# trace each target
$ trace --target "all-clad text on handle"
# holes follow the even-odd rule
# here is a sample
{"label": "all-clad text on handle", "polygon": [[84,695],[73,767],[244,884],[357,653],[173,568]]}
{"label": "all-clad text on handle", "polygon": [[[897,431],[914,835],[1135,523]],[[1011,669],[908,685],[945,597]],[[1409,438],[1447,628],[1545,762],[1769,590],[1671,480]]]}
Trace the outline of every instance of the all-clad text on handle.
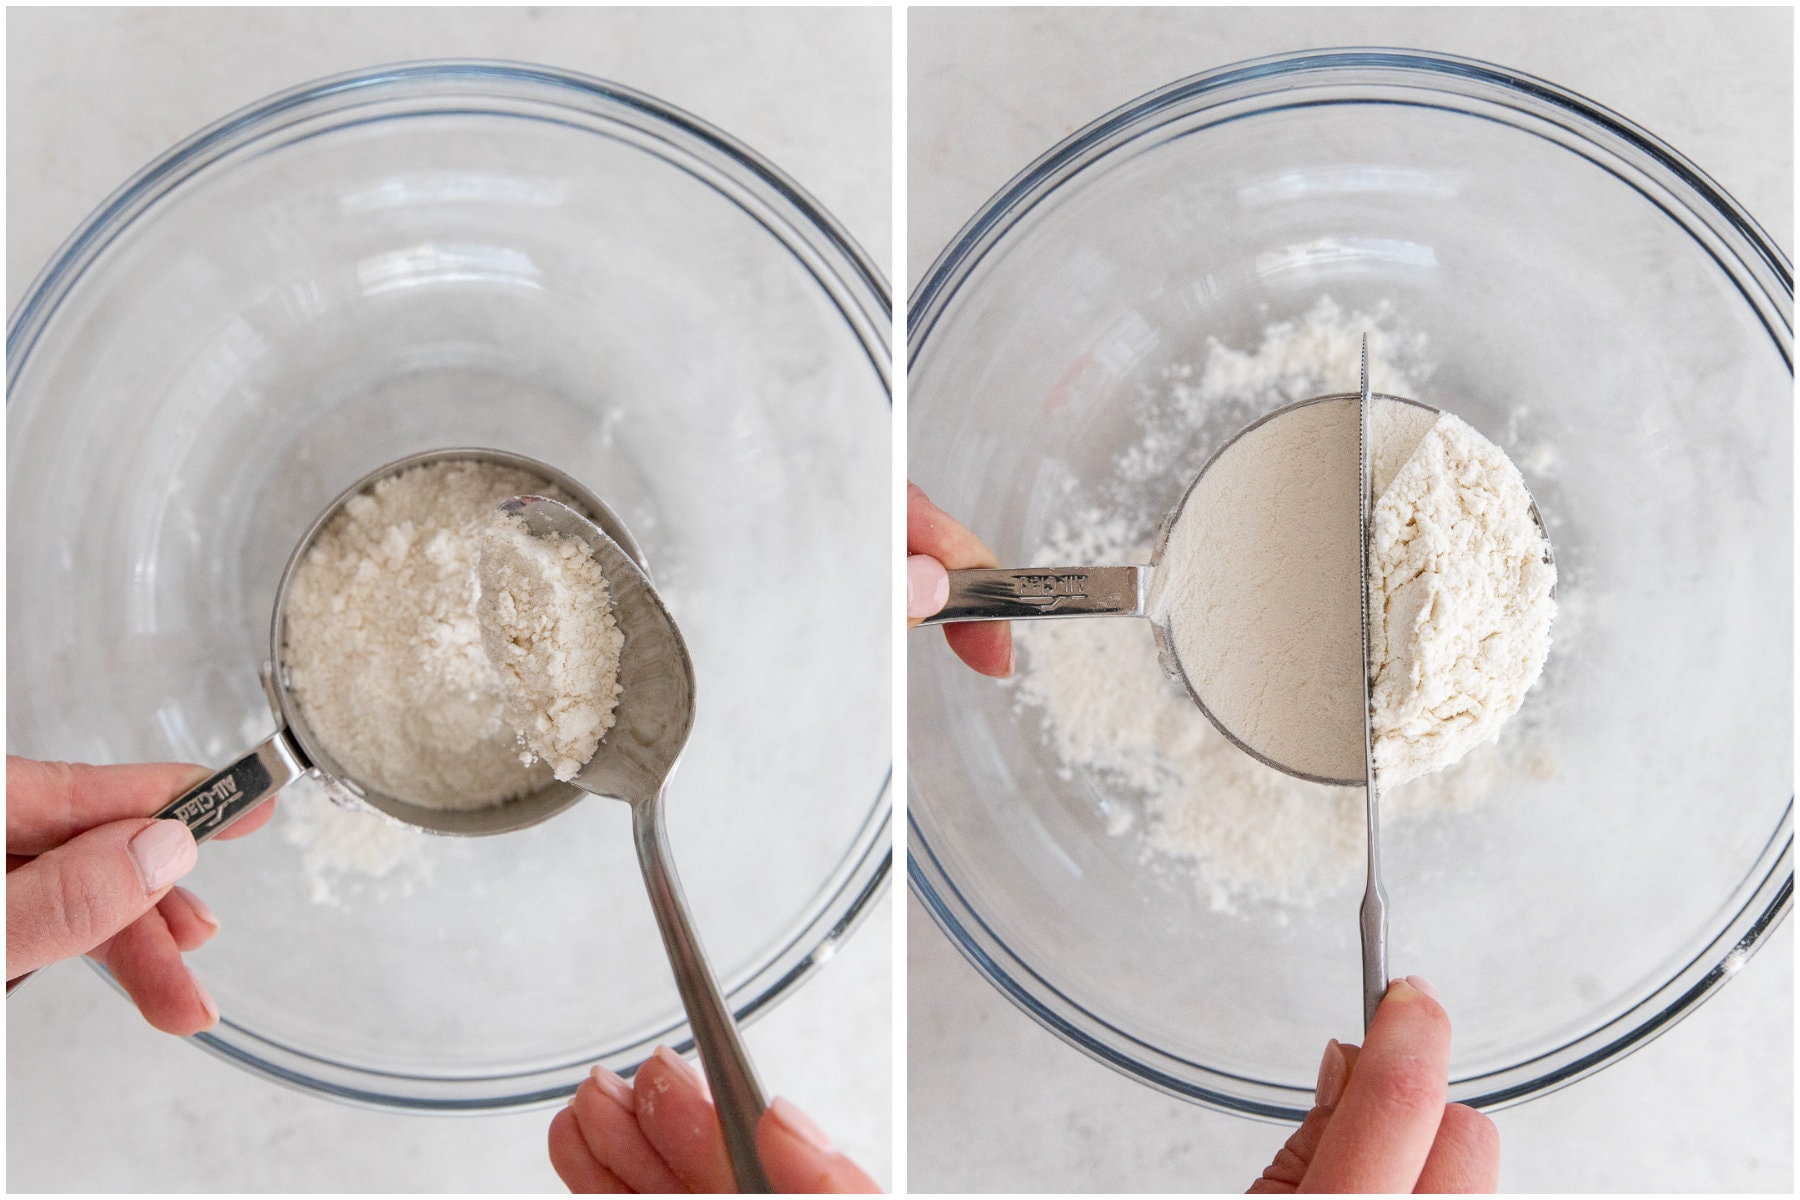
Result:
{"label": "all-clad text on handle", "polygon": [[925,625],[972,621],[1025,620],[1080,616],[1144,616],[1151,568],[1147,566],[1057,567],[974,569],[949,571],[949,597],[942,610],[921,622]]}
{"label": "all-clad text on handle", "polygon": [[307,768],[284,728],[228,766],[169,803],[156,817],[182,820],[192,832],[197,842],[205,841],[239,819],[305,772]]}

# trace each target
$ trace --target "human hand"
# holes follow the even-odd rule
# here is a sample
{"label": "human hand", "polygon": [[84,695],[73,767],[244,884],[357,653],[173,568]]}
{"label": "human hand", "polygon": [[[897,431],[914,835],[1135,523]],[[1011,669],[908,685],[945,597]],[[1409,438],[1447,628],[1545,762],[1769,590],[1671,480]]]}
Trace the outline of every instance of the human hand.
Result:
{"label": "human hand", "polygon": [[1250,1193],[1335,1192],[1439,1193],[1492,1192],[1498,1187],[1499,1135],[1489,1118],[1462,1104],[1445,1105],[1451,1029],[1448,1017],[1428,984],[1416,977],[1391,982],[1361,1048],[1330,1042],[1322,1062],[1314,1107],[1259,1179],[1248,1189]]}
{"label": "human hand", "polygon": [[[909,629],[941,609],[948,598],[948,569],[989,568],[1000,566],[991,550],[962,525],[930,501],[917,485],[909,483],[907,522],[907,612]],[[968,666],[985,675],[1002,678],[1010,675],[1014,664],[1010,622],[970,622],[943,625],[947,643]]]}
{"label": "human hand", "polygon": [[[567,1187],[574,1193],[733,1192],[737,1190],[714,1107],[699,1070],[665,1046],[659,1046],[629,1082],[603,1067],[596,1067],[549,1126],[549,1150],[552,1166]],[[778,1097],[763,1114],[757,1129],[757,1153],[774,1190],[786,1193],[877,1192],[874,1182],[850,1160],[833,1150],[823,1132],[791,1103]]]}
{"label": "human hand", "polygon": [[[9,981],[63,958],[89,954],[107,968],[155,1028],[185,1036],[211,1028],[218,1021],[217,1007],[180,956],[206,942],[218,929],[218,920],[194,894],[172,884],[191,870],[198,854],[193,835],[181,821],[147,819],[186,789],[208,777],[210,769],[189,764],[73,765],[8,756],[6,786],[6,968]],[[243,836],[266,824],[274,809],[266,802],[216,836],[222,839]]]}

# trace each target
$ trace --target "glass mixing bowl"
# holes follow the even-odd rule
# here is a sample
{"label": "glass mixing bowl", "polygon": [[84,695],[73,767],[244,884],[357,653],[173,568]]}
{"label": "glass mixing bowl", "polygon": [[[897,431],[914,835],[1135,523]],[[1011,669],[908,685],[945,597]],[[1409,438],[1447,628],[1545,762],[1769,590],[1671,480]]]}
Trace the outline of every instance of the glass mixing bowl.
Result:
{"label": "glass mixing bowl", "polygon": [[[1510,448],[1542,447],[1519,463],[1549,525],[1560,570],[1558,644],[1522,715],[1540,762],[1471,811],[1388,829],[1383,844],[1395,974],[1422,973],[1443,991],[1457,1026],[1450,1098],[1491,1108],[1543,1093],[1619,1058],[1689,1012],[1737,969],[1789,908],[1792,883],[1792,280],[1789,262],[1745,212],[1680,155],[1622,119],[1559,87],[1481,63],[1396,50],[1278,56],[1192,77],[1130,103],[1069,137],[1012,181],[960,232],[916,292],[910,316],[911,476],[1012,564],[1026,565],[1069,507],[1069,484],[1102,495],[1170,368],[1205,361],[1208,339],[1253,349],[1265,324],[1305,313],[1322,295],[1425,334],[1437,367],[1427,395]],[[910,639],[909,867],[912,889],[956,945],[1009,999],[1084,1052],[1155,1087],[1226,1110],[1296,1122],[1310,1104],[1319,1045],[1360,1032],[1357,918],[1361,887],[1320,908],[1213,912],[1181,873],[1147,870],[1131,840],[1106,834],[1102,810],[1128,799],[1107,777],[1060,770],[1034,710],[961,667],[934,633]],[[1195,465],[1258,410],[1213,414]],[[1186,477],[1152,481],[1145,509],[1159,516],[1181,493]]]}
{"label": "glass mixing bowl", "polygon": [[[668,801],[670,837],[701,936],[740,1020],[763,1013],[825,960],[884,888],[890,857],[889,608],[868,581],[889,578],[889,305],[880,272],[803,190],[744,146],[679,110],[610,83],[531,66],[461,62],[407,65],[329,79],[273,97],[193,136],[141,172],[81,226],[15,313],[8,337],[8,728],[11,752],[100,762],[172,758],[222,764],[274,727],[258,678],[277,578],[297,539],[332,495],[374,467],[415,452],[465,444],[517,452],[567,472],[607,501],[635,535],[693,653],[700,714]],[[658,1041],[692,1044],[634,861],[626,805],[591,799],[539,827],[507,836],[369,845],[346,836],[323,798],[296,784],[274,828],[241,842],[207,844],[191,883],[226,918],[223,932],[192,958],[223,1013],[201,1045],[271,1077],[359,1103],[429,1110],[480,1110],[548,1103],[567,1095],[595,1060],[629,1071]]]}

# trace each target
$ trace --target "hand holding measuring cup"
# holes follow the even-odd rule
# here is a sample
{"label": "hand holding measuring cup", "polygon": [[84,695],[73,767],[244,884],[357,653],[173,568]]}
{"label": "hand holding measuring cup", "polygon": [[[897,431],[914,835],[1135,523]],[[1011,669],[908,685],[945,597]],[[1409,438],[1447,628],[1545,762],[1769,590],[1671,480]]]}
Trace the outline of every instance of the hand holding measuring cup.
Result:
{"label": "hand holding measuring cup", "polygon": [[[908,625],[912,627],[941,610],[949,595],[949,570],[998,567],[998,560],[983,542],[960,523],[935,505],[917,485],[908,483],[907,541]],[[965,663],[981,674],[1002,678],[1012,674],[1013,650],[1010,625],[1004,622],[945,625],[945,640]]]}
{"label": "hand holding measuring cup", "polygon": [[[180,956],[209,940],[220,925],[203,901],[173,883],[193,868],[197,853],[194,837],[180,821],[149,819],[172,798],[209,774],[207,768],[178,763],[89,766],[7,758],[7,974],[10,985],[49,963],[87,953],[107,969],[155,1028],[184,1037],[212,1027],[219,1017],[215,1004]],[[240,838],[267,823],[274,810],[266,802],[218,836]]]}

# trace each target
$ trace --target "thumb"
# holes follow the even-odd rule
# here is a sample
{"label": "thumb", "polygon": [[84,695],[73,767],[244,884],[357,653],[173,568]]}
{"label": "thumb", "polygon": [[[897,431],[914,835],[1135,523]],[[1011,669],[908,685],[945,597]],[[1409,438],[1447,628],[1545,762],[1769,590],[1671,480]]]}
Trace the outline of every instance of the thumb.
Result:
{"label": "thumb", "polygon": [[928,555],[918,554],[907,557],[907,605],[906,614],[910,622],[931,616],[943,608],[948,599],[949,591],[948,573],[942,563]]}
{"label": "thumb", "polygon": [[95,827],[35,857],[7,874],[6,970],[8,980],[56,961],[88,952],[145,914],[197,861],[197,848],[192,833],[181,821],[132,818]]}
{"label": "thumb", "polygon": [[783,1193],[873,1193],[880,1190],[860,1168],[834,1149],[821,1128],[785,1098],[776,1097],[764,1113],[757,1127],[757,1152],[774,1190]]}

